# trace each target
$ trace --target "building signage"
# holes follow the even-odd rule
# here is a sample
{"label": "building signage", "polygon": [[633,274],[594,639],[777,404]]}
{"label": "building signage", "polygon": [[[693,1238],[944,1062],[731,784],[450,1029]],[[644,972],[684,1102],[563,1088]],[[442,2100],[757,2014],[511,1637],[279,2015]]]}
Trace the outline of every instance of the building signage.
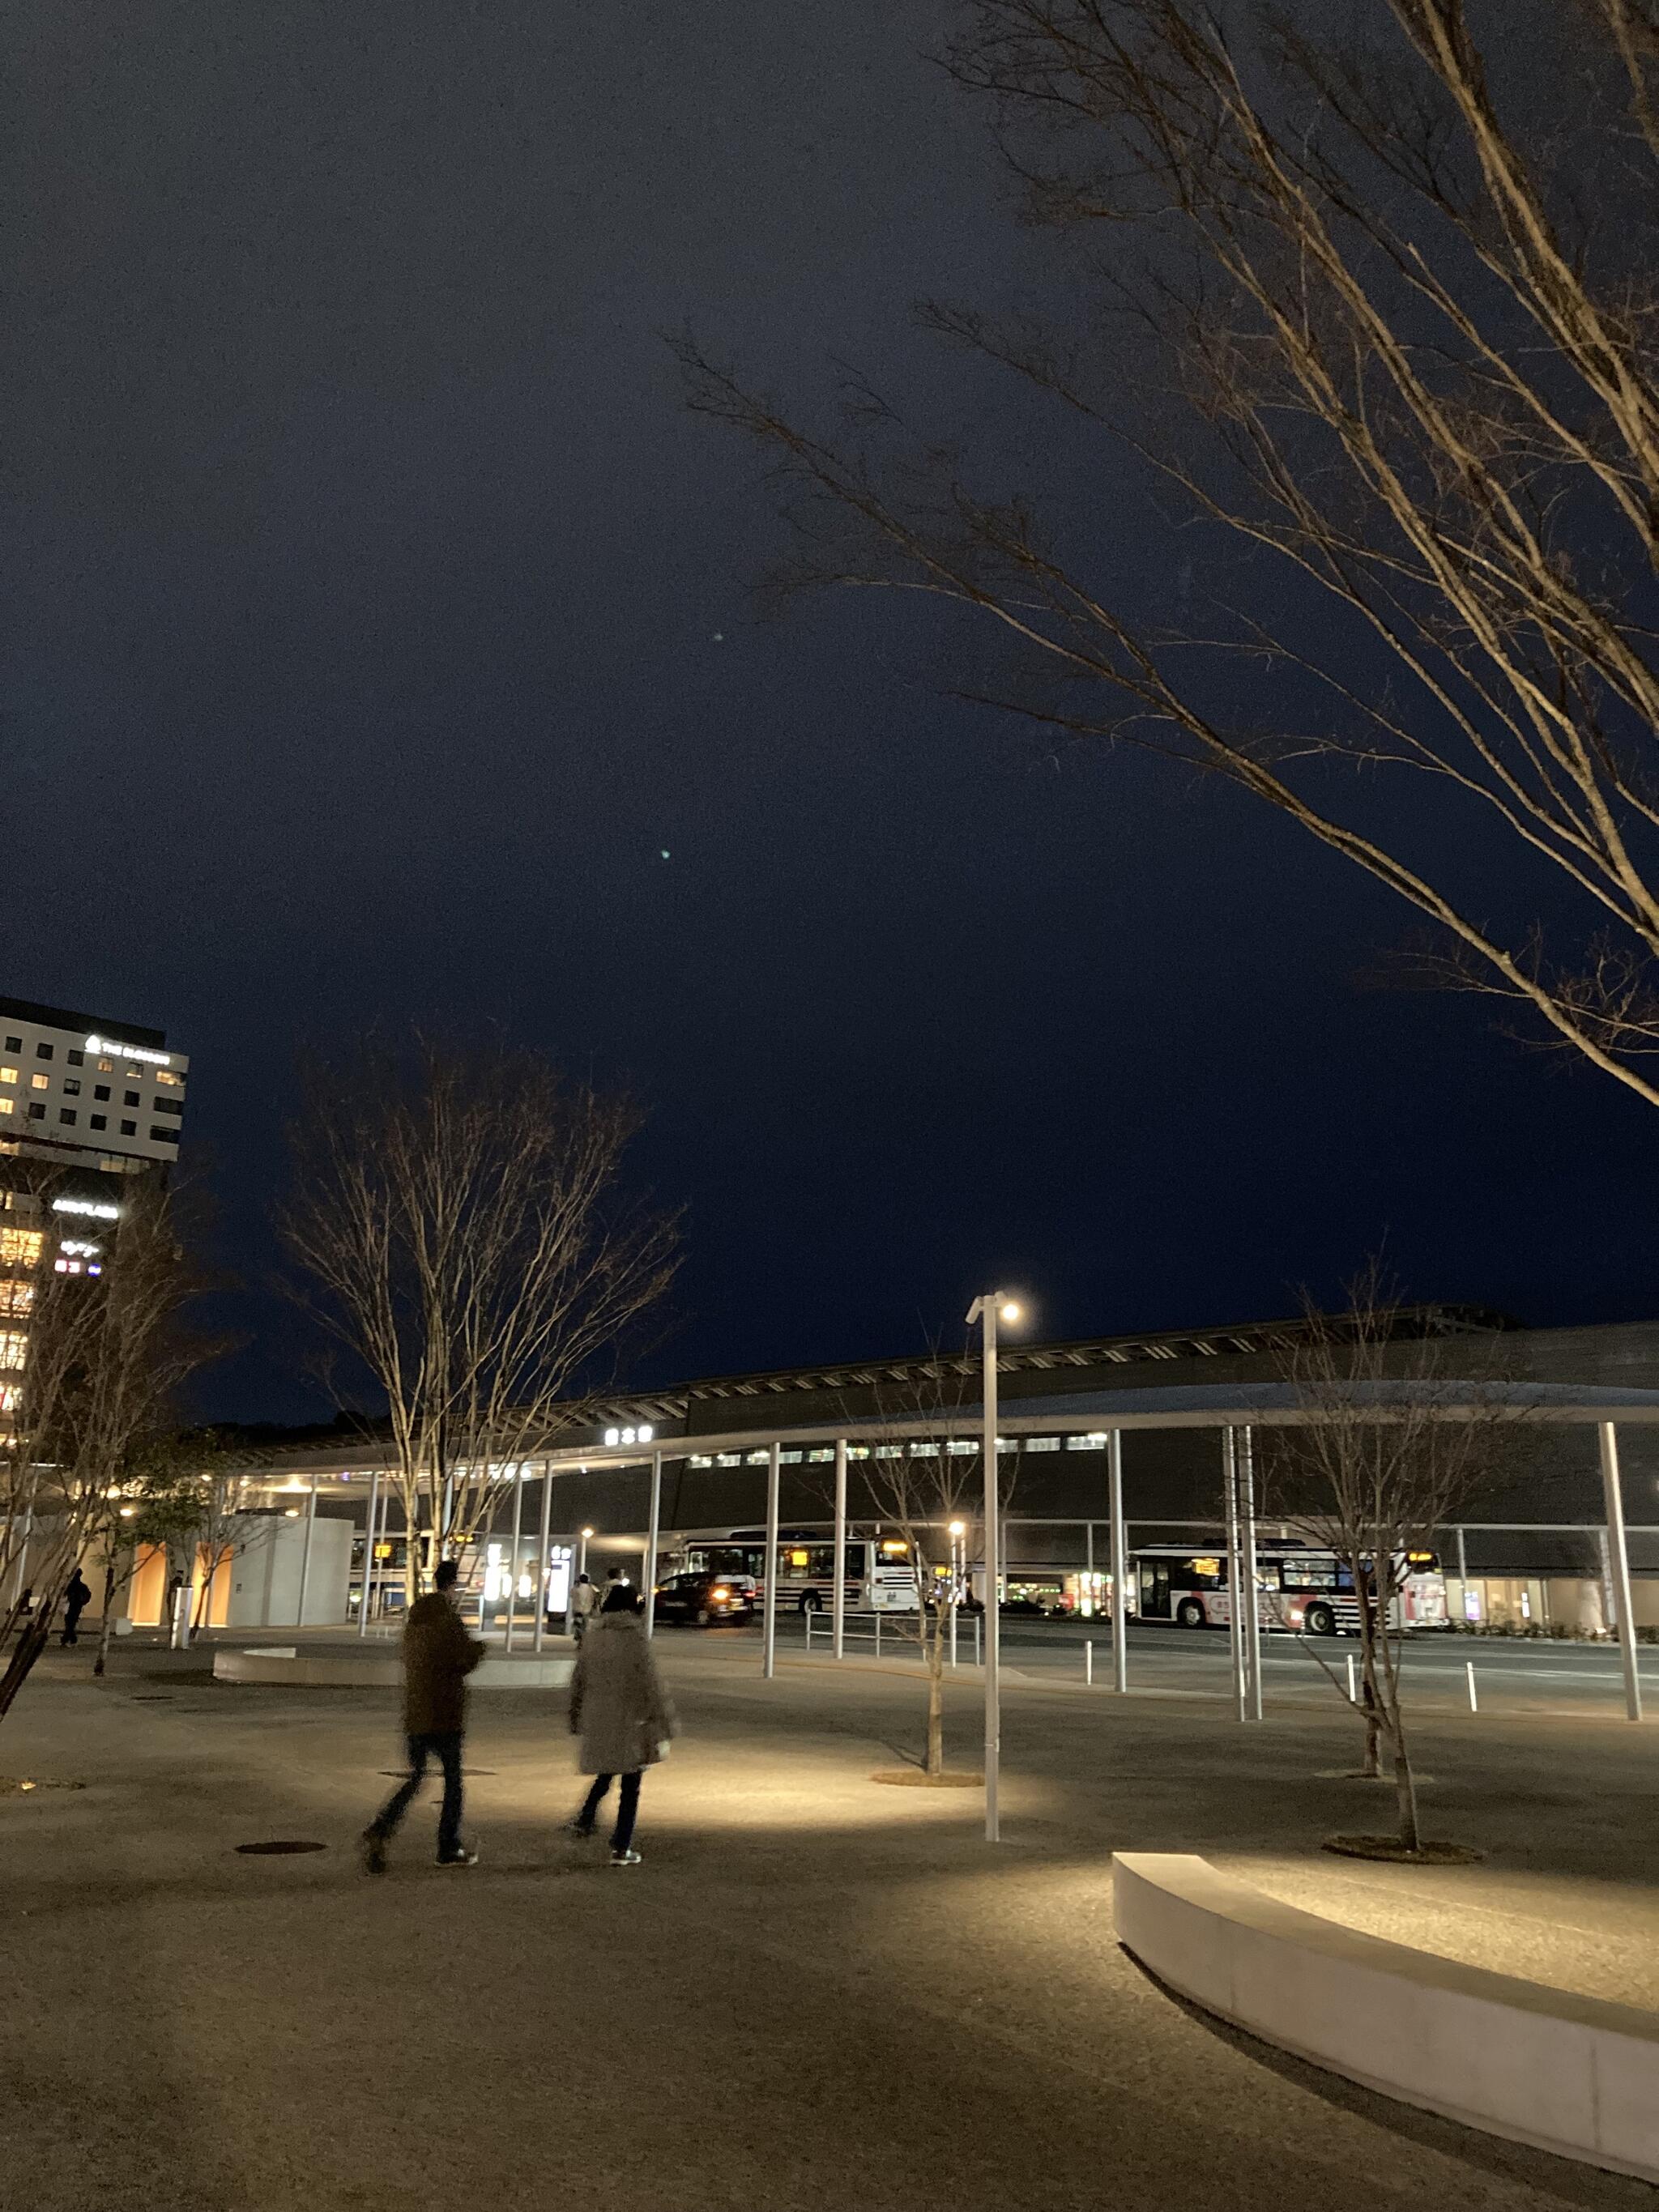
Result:
{"label": "building signage", "polygon": [[84,1049],[94,1053],[116,1054],[162,1066],[171,1066],[173,1056],[166,1052],[89,1034],[86,1038]]}
{"label": "building signage", "polygon": [[100,1201],[59,1196],[52,1201],[54,1212],[86,1216],[101,1220],[114,1221],[119,1218],[119,1209],[113,1205]]}

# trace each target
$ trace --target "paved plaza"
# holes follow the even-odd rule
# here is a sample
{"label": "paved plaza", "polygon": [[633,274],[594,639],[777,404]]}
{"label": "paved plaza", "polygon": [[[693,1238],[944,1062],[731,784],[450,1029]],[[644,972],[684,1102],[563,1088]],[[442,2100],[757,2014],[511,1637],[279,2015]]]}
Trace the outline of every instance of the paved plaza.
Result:
{"label": "paved plaza", "polygon": [[[51,1655],[0,1734],[0,1772],[44,1786],[0,1796],[6,2199],[50,2212],[329,2212],[483,2203],[817,2212],[838,2202],[868,2208],[1330,2203],[1510,2207],[1651,2205],[1654,2191],[1411,2112],[1207,2024],[1152,1984],[1114,1942],[1108,1874],[1113,1848],[1195,1850],[1311,1908],[1487,1963],[1639,2002],[1659,2003],[1659,1730],[1592,1717],[1446,1716],[1423,1726],[1427,1826],[1489,1850],[1477,1870],[1364,1869],[1318,1853],[1322,1834],[1387,1817],[1368,1785],[1321,1778],[1352,1760],[1353,1729],[1310,1704],[1242,1731],[1213,1701],[1014,1684],[1005,1716],[1005,1843],[984,1844],[976,1794],[883,1788],[867,1778],[915,1748],[919,1683],[896,1673],[787,1662],[774,1685],[758,1680],[750,1644],[665,1633],[659,1644],[686,1728],[668,1763],[646,1778],[639,1868],[619,1872],[559,1832],[577,1796],[562,1693],[484,1692],[474,1698],[468,1825],[483,1858],[470,1873],[432,1866],[435,1794],[416,1808],[384,1881],[360,1873],[352,1844],[396,1762],[393,1702],[385,1691],[245,1688],[214,1683],[206,1656],[124,1648],[101,1686],[78,1655]],[[978,1703],[966,1684],[951,1691],[952,1753],[972,1761]],[[239,1856],[238,1844],[290,1838],[329,1846],[301,1857]]]}

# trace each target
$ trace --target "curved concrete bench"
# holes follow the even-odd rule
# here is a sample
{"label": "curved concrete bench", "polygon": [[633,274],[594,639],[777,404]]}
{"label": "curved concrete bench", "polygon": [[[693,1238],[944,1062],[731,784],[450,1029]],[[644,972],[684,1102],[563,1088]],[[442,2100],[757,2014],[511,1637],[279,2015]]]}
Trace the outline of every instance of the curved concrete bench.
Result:
{"label": "curved concrete bench", "polygon": [[[229,1681],[344,1686],[398,1686],[402,1680],[401,1662],[395,1652],[319,1649],[301,1653],[296,1647],[221,1648],[215,1650],[213,1670],[216,1679]],[[492,1654],[484,1659],[469,1679],[485,1689],[549,1689],[568,1685],[574,1668],[574,1657],[567,1654],[507,1657]]]}
{"label": "curved concrete bench", "polygon": [[1659,2182],[1659,2014],[1474,1967],[1371,1936],[1277,1901],[1192,1856],[1133,1853],[1114,1856],[1114,1898],[1118,1940],[1155,1975],[1195,2003],[1276,2045],[1388,2095],[1478,2128],[1599,2166]]}

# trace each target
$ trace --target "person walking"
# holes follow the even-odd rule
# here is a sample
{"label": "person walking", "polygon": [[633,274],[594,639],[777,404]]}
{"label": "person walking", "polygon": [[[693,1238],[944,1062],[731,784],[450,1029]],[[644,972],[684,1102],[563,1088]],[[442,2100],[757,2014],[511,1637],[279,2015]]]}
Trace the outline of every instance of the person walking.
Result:
{"label": "person walking", "polygon": [[60,1645],[66,1647],[78,1644],[78,1620],[92,1596],[92,1592],[83,1577],[77,1564],[64,1590],[64,1626],[60,1637]]}
{"label": "person walking", "polygon": [[620,1777],[619,1809],[610,1844],[612,1866],[638,1865],[641,1856],[632,1846],[643,1767],[659,1761],[678,1729],[678,1719],[639,1622],[637,1595],[624,1583],[607,1590],[599,1615],[578,1655],[570,1692],[570,1731],[581,1738],[579,1771],[596,1778],[570,1830],[580,1838],[592,1837],[600,1808],[615,1779]]}
{"label": "person walking", "polygon": [[453,1559],[441,1562],[434,1576],[434,1590],[410,1607],[404,1633],[404,1717],[410,1765],[410,1774],[361,1837],[364,1871],[378,1875],[386,1871],[386,1846],[424,1780],[429,1757],[437,1759],[445,1785],[438,1830],[437,1863],[448,1868],[476,1865],[478,1854],[464,1847],[459,1836],[463,1802],[462,1761],[467,1679],[486,1652],[485,1644],[466,1633],[453,1595],[460,1569]]}
{"label": "person walking", "polygon": [[574,1641],[579,1647],[584,1640],[591,1617],[599,1608],[599,1593],[585,1573],[579,1576],[574,1589],[571,1623]]}

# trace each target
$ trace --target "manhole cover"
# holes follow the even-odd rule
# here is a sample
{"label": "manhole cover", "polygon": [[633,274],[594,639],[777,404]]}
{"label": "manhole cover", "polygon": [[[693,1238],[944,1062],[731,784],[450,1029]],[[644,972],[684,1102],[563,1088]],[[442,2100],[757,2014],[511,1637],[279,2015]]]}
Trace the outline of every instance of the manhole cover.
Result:
{"label": "manhole cover", "polygon": [[321,1851],[328,1848],[324,1843],[305,1840],[278,1839],[248,1843],[234,1847],[239,1855],[270,1856],[294,1855]]}

